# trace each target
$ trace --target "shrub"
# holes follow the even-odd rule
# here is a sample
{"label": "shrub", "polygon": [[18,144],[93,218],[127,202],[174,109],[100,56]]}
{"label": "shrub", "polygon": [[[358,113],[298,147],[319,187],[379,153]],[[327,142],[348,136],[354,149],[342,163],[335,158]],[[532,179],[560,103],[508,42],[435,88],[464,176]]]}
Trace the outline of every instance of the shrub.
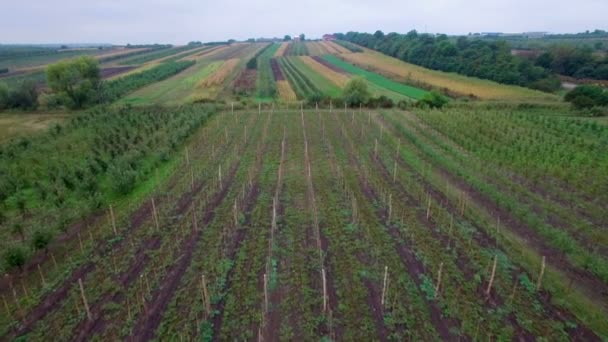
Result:
{"label": "shrub", "polygon": [[3,257],[5,262],[9,269],[18,267],[21,271],[25,262],[26,256],[26,251],[22,247],[16,246],[12,246],[7,249],[4,253]]}
{"label": "shrub", "polygon": [[345,102],[350,106],[358,106],[361,104],[367,104],[370,98],[370,94],[367,83],[363,78],[357,77],[352,79],[348,82],[343,90],[343,97]]}
{"label": "shrub", "polygon": [[52,239],[52,235],[50,231],[46,230],[37,230],[33,233],[32,238],[32,245],[33,249],[38,250],[47,249],[48,245]]}
{"label": "shrub", "polygon": [[608,91],[604,88],[600,86],[594,85],[582,85],[575,88],[569,92],[565,96],[565,100],[571,103],[575,108],[580,109],[587,109],[598,106],[608,106]]}
{"label": "shrub", "polygon": [[432,91],[423,96],[424,97],[417,103],[422,106],[427,106],[431,108],[441,108],[446,104],[449,102],[448,98],[444,96],[440,93],[436,91]]}
{"label": "shrub", "polygon": [[[5,95],[0,94],[0,109],[3,106],[1,102],[4,101],[4,108],[34,109],[38,106],[38,91],[36,85],[33,81],[24,81],[15,89],[5,92]],[[4,92],[0,90],[0,93]],[[1,99],[4,96],[4,100]]]}

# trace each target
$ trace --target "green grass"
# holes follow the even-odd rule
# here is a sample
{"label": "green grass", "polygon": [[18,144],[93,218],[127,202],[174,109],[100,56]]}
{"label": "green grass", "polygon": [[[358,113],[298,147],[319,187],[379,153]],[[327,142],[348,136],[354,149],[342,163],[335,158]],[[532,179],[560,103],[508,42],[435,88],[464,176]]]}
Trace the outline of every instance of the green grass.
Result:
{"label": "green grass", "polygon": [[23,113],[6,113],[0,114],[0,143],[3,143],[13,138],[26,136],[38,132],[48,129],[51,125],[62,123],[71,114],[61,113]]}
{"label": "green grass", "polygon": [[428,92],[424,90],[403,84],[391,80],[378,74],[364,70],[344,61],[333,55],[326,55],[322,57],[330,63],[341,68],[349,73],[360,76],[366,79],[370,82],[376,85],[389,90],[409,97],[418,100],[423,98]]}

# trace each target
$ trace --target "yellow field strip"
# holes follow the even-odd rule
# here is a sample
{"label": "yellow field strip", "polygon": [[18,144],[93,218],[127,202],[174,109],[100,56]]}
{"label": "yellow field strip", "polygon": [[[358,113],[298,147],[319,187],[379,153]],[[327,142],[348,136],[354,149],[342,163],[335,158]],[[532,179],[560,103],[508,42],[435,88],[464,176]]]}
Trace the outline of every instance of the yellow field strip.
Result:
{"label": "yellow field strip", "polygon": [[349,80],[349,77],[345,75],[335,71],[324,65],[318,62],[309,56],[298,56],[302,61],[314,71],[319,74],[326,78],[339,87],[343,88]]}
{"label": "yellow field strip", "polygon": [[326,46],[330,46],[340,54],[352,53],[351,52],[351,51],[338,44],[331,41],[328,41],[323,43],[326,43]]}
{"label": "yellow field strip", "polygon": [[219,47],[206,50],[200,53],[185,57],[183,60],[190,60],[197,61],[203,58],[204,58],[212,56],[229,48],[229,46],[228,45],[224,45]]}
{"label": "yellow field strip", "polygon": [[279,57],[284,56],[286,50],[289,44],[289,42],[283,42],[276,51],[274,55],[274,57]]}
{"label": "yellow field strip", "polygon": [[293,101],[297,100],[297,97],[295,93],[287,80],[279,80],[281,81],[276,81],[277,89],[280,99],[287,101]]}
{"label": "yellow field strip", "polygon": [[241,59],[237,58],[234,58],[226,61],[224,63],[221,67],[212,74],[204,79],[198,83],[197,87],[207,87],[214,86],[222,84],[227,77],[231,74],[238,65]]}

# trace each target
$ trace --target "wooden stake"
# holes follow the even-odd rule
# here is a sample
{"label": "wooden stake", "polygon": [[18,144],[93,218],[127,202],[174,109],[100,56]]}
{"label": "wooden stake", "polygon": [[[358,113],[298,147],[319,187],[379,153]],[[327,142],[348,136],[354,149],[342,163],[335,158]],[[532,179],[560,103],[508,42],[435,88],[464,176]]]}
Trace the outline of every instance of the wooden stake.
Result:
{"label": "wooden stake", "polygon": [[465,206],[465,196],[464,192],[465,191],[461,192],[462,196],[461,199],[462,197],[461,206],[461,216],[464,216]]}
{"label": "wooden stake", "polygon": [[497,255],[495,255],[494,258],[492,270],[490,279],[485,293],[487,297],[489,297],[493,283],[494,280],[497,263]]}
{"label": "wooden stake", "polygon": [[238,226],[238,214],[237,199],[235,199],[234,202],[233,207],[233,211],[234,227],[237,228]]}
{"label": "wooden stake", "polygon": [[393,175],[393,183],[397,182],[396,181],[397,169],[397,161],[394,162]]}
{"label": "wooden stake", "polygon": [[327,291],[326,272],[324,266],[322,269],[322,275],[323,293],[323,312],[326,312],[327,310]]}
{"label": "wooden stake", "polygon": [[202,289],[203,303],[205,307],[205,317],[208,318],[211,312],[211,308],[210,299],[207,287],[206,280],[204,275],[202,275],[201,278],[202,285]]}
{"label": "wooden stake", "polygon": [[392,194],[389,194],[388,205],[388,218],[387,220],[389,224],[390,224],[392,213]]}
{"label": "wooden stake", "polygon": [[18,311],[21,313],[21,305],[19,300],[17,296],[16,290],[11,286],[13,295]]}
{"label": "wooden stake", "polygon": [[188,148],[189,147],[185,147],[185,153],[186,165],[190,165],[189,157]]}
{"label": "wooden stake", "polygon": [[53,262],[55,270],[57,271],[58,269],[58,265],[53,252],[52,254],[51,252],[51,258]]}
{"label": "wooden stake", "polygon": [[151,290],[149,282],[147,275],[147,273],[144,273],[143,276],[146,286],[148,296],[150,296],[151,292]]}
{"label": "wooden stake", "polygon": [[428,198],[427,204],[426,217],[427,221],[428,221],[431,215],[431,199],[430,194],[427,194]]}
{"label": "wooden stake", "polygon": [[388,273],[388,266],[385,266],[384,279],[383,284],[383,288],[381,300],[381,305],[383,309],[384,307],[387,291]]}
{"label": "wooden stake", "polygon": [[222,174],[221,163],[219,166],[218,172],[219,180],[219,185],[221,189],[222,187]]}
{"label": "wooden stake", "polygon": [[546,257],[544,256],[543,255],[542,260],[541,268],[537,284],[537,291],[539,291],[541,287],[542,283],[542,279],[544,274],[546,263]]}
{"label": "wooden stake", "polygon": [[112,226],[114,233],[116,236],[118,235],[116,225],[115,218],[112,205],[109,206],[110,214],[111,218]]}
{"label": "wooden stake", "polygon": [[400,139],[399,137],[398,142],[396,154],[396,157],[398,157],[400,153]]}
{"label": "wooden stake", "polygon": [[435,290],[435,299],[438,296],[441,283],[442,278],[442,274],[443,262],[441,262],[440,265],[438,273],[438,277],[437,284]]}
{"label": "wooden stake", "polygon": [[509,298],[509,305],[511,305],[513,303],[516,292],[518,285],[518,281],[519,280],[515,279],[513,287],[511,294]]}
{"label": "wooden stake", "polygon": [[22,288],[26,297],[29,297],[29,292],[26,287],[24,282],[22,278],[21,281],[20,280],[22,287]]}
{"label": "wooden stake", "polygon": [[265,272],[263,276],[264,288],[264,303],[265,313],[268,313],[268,288],[267,279],[267,275]]}
{"label": "wooden stake", "polygon": [[151,197],[151,201],[153,212],[153,217],[155,224],[156,230],[159,231],[159,223],[157,211],[156,209],[154,197]]}
{"label": "wooden stake", "polygon": [[128,295],[127,297],[127,308],[128,320],[130,321],[132,318],[130,304],[130,300]]}
{"label": "wooden stake", "polygon": [[375,158],[379,157],[378,156],[378,141],[379,140],[375,139],[374,155]]}
{"label": "wooden stake", "polygon": [[84,304],[88,319],[92,321],[92,317],[88,303],[85,295],[83,283],[81,278],[78,280],[83,303]]}
{"label": "wooden stake", "polygon": [[7,315],[9,318],[10,316],[12,320],[12,315],[8,304],[4,295],[2,295],[2,297],[5,309],[6,309]]}
{"label": "wooden stake", "polygon": [[41,269],[40,264],[37,264],[37,268],[42,282],[45,287],[47,286],[46,281]]}

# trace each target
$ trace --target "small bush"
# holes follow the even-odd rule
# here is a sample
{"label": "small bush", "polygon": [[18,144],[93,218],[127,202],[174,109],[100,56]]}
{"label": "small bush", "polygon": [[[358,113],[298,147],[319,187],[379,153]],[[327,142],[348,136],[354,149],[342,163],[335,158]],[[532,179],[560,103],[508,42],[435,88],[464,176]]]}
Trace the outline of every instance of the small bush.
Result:
{"label": "small bush", "polygon": [[26,256],[26,251],[22,247],[16,246],[12,246],[7,249],[4,253],[3,257],[7,267],[10,269],[17,268],[21,269],[25,262]]}
{"label": "small bush", "polygon": [[440,93],[436,91],[432,91],[428,93],[418,102],[419,105],[424,107],[424,106],[432,108],[442,108],[443,106],[449,102],[448,98],[444,96]]}
{"label": "small bush", "polygon": [[33,233],[32,238],[32,246],[34,250],[38,250],[47,249],[48,245],[52,239],[52,235],[50,231],[46,230],[37,230]]}

